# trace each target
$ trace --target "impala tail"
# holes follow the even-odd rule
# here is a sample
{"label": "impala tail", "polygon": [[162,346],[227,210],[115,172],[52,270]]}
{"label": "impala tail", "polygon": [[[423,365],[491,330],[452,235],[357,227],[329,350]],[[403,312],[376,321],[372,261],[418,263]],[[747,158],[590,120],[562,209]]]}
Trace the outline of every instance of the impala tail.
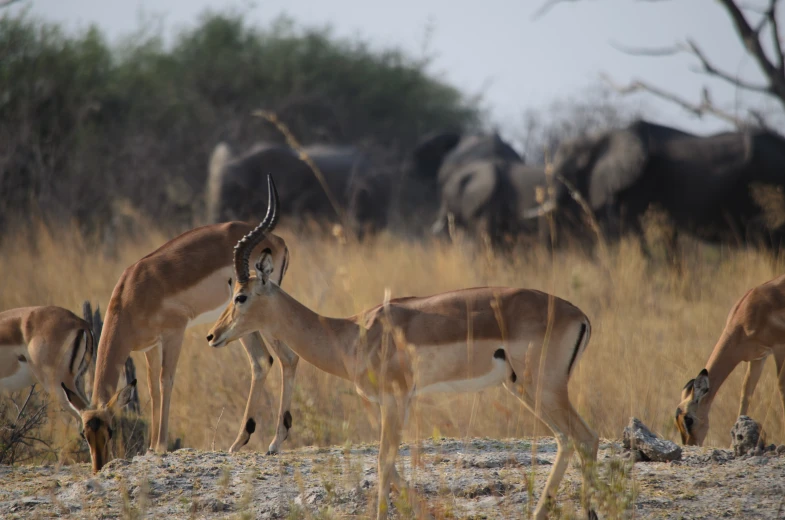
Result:
{"label": "impala tail", "polygon": [[571,372],[576,363],[587,347],[591,336],[591,324],[588,318],[587,318],[581,322],[576,343],[568,366],[567,375],[571,375]]}

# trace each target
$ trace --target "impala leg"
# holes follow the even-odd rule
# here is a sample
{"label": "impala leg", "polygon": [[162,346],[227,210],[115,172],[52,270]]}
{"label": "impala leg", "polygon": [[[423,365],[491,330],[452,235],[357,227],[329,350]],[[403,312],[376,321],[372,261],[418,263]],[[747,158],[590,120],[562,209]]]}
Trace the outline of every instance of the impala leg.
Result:
{"label": "impala leg", "polygon": [[785,349],[781,347],[775,350],[775,357],[778,380],[778,386],[782,403],[784,421],[785,419]]}
{"label": "impala leg", "polygon": [[575,411],[566,394],[544,396],[540,411],[535,411],[535,403],[529,397],[535,393],[519,392],[511,385],[505,384],[506,388],[523,402],[530,411],[551,429],[556,439],[558,448],[556,457],[542,493],[534,512],[534,519],[541,520],[547,518],[550,502],[555,501],[558,488],[577,444],[583,467],[583,506],[589,519],[597,518],[596,513],[589,507],[588,494],[590,484],[589,475],[590,465],[596,460],[599,442],[598,436]]}
{"label": "impala leg", "polygon": [[395,468],[395,462],[402,433],[401,429],[403,416],[397,399],[393,396],[383,396],[381,406],[381,437],[379,451],[377,471],[378,479],[378,491],[377,520],[382,520],[388,517],[390,486],[393,480],[403,481]]}
{"label": "impala leg", "polygon": [[260,406],[264,382],[273,363],[273,358],[265,345],[259,332],[254,332],[241,338],[240,341],[244,348],[250,364],[252,373],[251,385],[244,415],[237,438],[229,449],[230,454],[236,452],[248,443],[250,437],[255,431],[260,421]]}
{"label": "impala leg", "polygon": [[746,373],[743,384],[739,411],[739,415],[747,415],[748,406],[762,373],[766,358],[761,359],[748,362],[747,372]]}
{"label": "impala leg", "polygon": [[165,453],[168,448],[168,421],[170,409],[170,404],[174,383],[176,368],[181,349],[184,332],[184,328],[172,333],[163,339],[162,346],[162,361],[160,381],[161,383],[161,398],[160,423],[158,436],[155,450],[160,453]]}
{"label": "impala leg", "polygon": [[161,346],[157,346],[144,353],[146,359],[148,387],[151,398],[151,423],[149,431],[149,443],[148,450],[155,450],[159,434],[161,400],[160,381],[162,368],[162,351]]}
{"label": "impala leg", "polygon": [[281,370],[281,391],[279,408],[277,420],[276,434],[268,449],[268,454],[278,453],[280,446],[287,437],[292,424],[292,416],[290,411],[293,394],[296,371],[299,358],[290,348],[283,343],[277,340],[271,340],[268,344],[271,346],[280,362]]}

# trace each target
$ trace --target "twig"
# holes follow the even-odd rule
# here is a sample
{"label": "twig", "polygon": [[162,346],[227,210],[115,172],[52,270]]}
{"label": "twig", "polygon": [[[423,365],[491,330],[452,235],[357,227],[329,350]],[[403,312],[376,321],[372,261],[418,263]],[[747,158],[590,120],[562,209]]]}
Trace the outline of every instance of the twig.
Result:
{"label": "twig", "polygon": [[[768,58],[760,40],[759,35],[753,29],[742,11],[734,0],[719,0],[720,4],[727,10],[733,22],[740,39],[744,43],[747,50],[758,63],[762,71],[770,83],[772,94],[773,92],[784,107],[785,105],[785,70],[781,67],[775,66]],[[781,52],[777,58],[777,63],[785,61]],[[777,0],[771,0],[772,4],[776,4]]]}
{"label": "twig", "polygon": [[532,15],[531,20],[534,21],[543,16],[557,5],[561,3],[565,3],[569,2],[576,3],[582,0],[548,0]]}
{"label": "twig", "polygon": [[747,82],[727,72],[721,70],[712,63],[694,40],[688,39],[686,43],[679,43],[674,45],[662,47],[630,47],[613,41],[609,44],[615,49],[626,54],[637,56],[659,57],[672,56],[685,52],[694,56],[701,62],[701,68],[700,72],[717,77],[735,86],[752,91],[771,94],[773,89],[768,85],[760,85]]}
{"label": "twig", "polygon": [[308,154],[304,151],[302,146],[287,126],[278,118],[276,114],[265,110],[255,110],[252,115],[263,118],[275,126],[284,136],[289,146],[298,153],[299,158],[305,162],[310,168],[316,177],[343,225],[344,229],[349,229],[348,220],[343,209],[337,201],[329,187],[323,174]]}
{"label": "twig", "polygon": [[19,420],[28,404],[35,390],[35,388],[36,384],[33,384],[30,389],[30,391],[21,408],[20,410],[18,407],[18,412],[17,416],[15,420],[15,425]]}
{"label": "twig", "polygon": [[23,0],[0,0],[0,8],[4,8],[9,6],[15,3],[22,1]]}
{"label": "twig", "polygon": [[781,73],[785,74],[785,55],[783,52],[782,45],[780,39],[779,27],[776,14],[776,9],[778,4],[778,0],[770,0],[770,6],[766,13],[767,18],[770,22],[774,49],[776,54],[777,62],[778,67]]}
{"label": "twig", "polygon": [[216,423],[214,430],[214,435],[212,441],[211,447],[212,451],[215,451],[215,440],[217,433],[217,429],[225,409],[225,407],[222,407],[222,410]]}
{"label": "twig", "polygon": [[[675,94],[666,91],[640,80],[635,80],[627,85],[619,85],[615,83],[606,75],[602,73],[601,77],[617,92],[621,94],[628,94],[643,91],[648,92],[660,98],[676,104],[688,111],[699,117],[709,114],[728,122],[738,127],[743,128],[749,126],[748,122],[736,116],[717,107],[711,102],[708,89],[704,88],[701,95],[701,103],[695,104]],[[751,115],[756,118],[761,126],[765,126],[762,120],[758,120],[760,115],[750,111]]]}

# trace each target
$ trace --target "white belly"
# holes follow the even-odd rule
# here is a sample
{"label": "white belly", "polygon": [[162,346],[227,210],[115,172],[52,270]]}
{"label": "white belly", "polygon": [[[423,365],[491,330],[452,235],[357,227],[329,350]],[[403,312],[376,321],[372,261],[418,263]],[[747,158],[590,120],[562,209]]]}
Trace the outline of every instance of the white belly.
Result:
{"label": "white belly", "polygon": [[10,392],[20,390],[28,387],[38,382],[29,367],[29,363],[25,362],[20,362],[16,372],[9,376],[0,379],[0,390]]}
{"label": "white belly", "polygon": [[424,387],[416,387],[414,395],[418,395],[434,393],[467,393],[476,392],[491,387],[497,386],[503,383],[508,374],[509,369],[505,359],[493,359],[492,369],[487,373],[479,377],[467,379],[438,382]]}
{"label": "white belly", "polygon": [[189,321],[187,327],[188,328],[206,323],[211,325],[215,323],[220,316],[231,300],[229,299],[218,307],[214,309],[196,316],[194,319]]}

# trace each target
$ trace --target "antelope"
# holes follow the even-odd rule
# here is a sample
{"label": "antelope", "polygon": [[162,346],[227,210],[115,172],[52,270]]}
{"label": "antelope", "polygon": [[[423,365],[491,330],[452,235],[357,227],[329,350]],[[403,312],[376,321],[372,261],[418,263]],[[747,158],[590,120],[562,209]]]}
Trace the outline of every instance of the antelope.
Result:
{"label": "antelope", "polygon": [[[132,351],[143,351],[146,360],[152,417],[149,449],[158,452],[167,451],[168,420],[176,367],[186,329],[202,323],[210,323],[219,315],[231,297],[232,287],[233,259],[230,249],[238,240],[252,231],[252,224],[234,221],[195,228],[176,237],[124,270],[111,295],[97,349],[96,366],[90,405],[81,401],[66,387],[65,393],[71,405],[80,414],[92,452],[97,449],[91,463],[95,473],[109,460],[109,426],[115,412],[124,405],[126,392],[130,398],[129,385],[115,393],[123,364]],[[229,451],[235,452],[247,444],[259,421],[263,383],[274,361],[267,347],[274,352],[281,365],[282,385],[276,433],[267,453],[276,453],[291,427],[290,406],[298,357],[284,345],[256,330],[250,330],[238,337],[244,347],[252,369],[252,382],[240,431]],[[288,266],[288,250],[283,239],[274,235],[261,236],[257,233],[252,240],[243,243],[249,248],[259,247],[269,251],[279,274],[276,282],[280,284]],[[275,224],[273,214],[269,212],[260,226]]]}
{"label": "antelope", "polygon": [[81,422],[80,416],[74,412],[60,390],[60,382],[64,382],[79,391],[78,398],[84,399],[84,394],[78,382],[87,371],[94,346],[92,331],[88,323],[67,309],[55,306],[36,306],[11,309],[0,313],[0,391],[12,392],[38,383],[42,384],[51,397],[64,405],[65,410]]}
{"label": "antelope", "polygon": [[[578,444],[584,465],[596,459],[599,438],[576,412],[568,398],[568,379],[589,341],[591,329],[589,318],[572,303],[540,291],[499,287],[475,287],[423,297],[395,298],[349,318],[331,318],[317,314],[286,293],[273,277],[276,267],[271,249],[263,249],[252,276],[248,268],[249,244],[260,242],[275,227],[262,223],[235,246],[235,281],[232,299],[206,338],[211,347],[221,347],[253,330],[261,329],[287,344],[296,354],[321,370],[353,383],[359,396],[380,406],[381,432],[378,460],[378,519],[386,518],[391,484],[400,490],[408,486],[398,473],[394,462],[413,397],[433,392],[472,392],[502,384],[551,429],[558,443],[558,453],[535,512],[536,519],[546,518],[549,501],[553,500],[574,449],[571,440]],[[274,195],[272,212],[277,213],[277,191]],[[584,504],[590,519],[597,516]],[[584,491],[589,482],[584,470]]]}
{"label": "antelope", "polygon": [[727,318],[724,329],[705,366],[694,379],[687,382],[682,391],[681,402],[676,410],[675,420],[683,445],[702,445],[708,433],[710,408],[718,390],[726,379],[740,362],[747,362],[747,369],[742,388],[739,415],[746,415],[750,401],[761,375],[766,359],[773,354],[776,366],[780,396],[785,411],[785,274],[748,290],[733,306]]}

